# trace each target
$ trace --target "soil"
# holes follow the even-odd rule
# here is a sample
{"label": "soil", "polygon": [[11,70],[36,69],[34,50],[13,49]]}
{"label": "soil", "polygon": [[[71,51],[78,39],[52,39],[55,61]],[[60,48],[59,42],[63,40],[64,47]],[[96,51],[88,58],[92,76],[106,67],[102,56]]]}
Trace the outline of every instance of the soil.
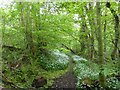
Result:
{"label": "soil", "polygon": [[61,90],[66,89],[68,90],[68,89],[72,90],[76,90],[76,86],[77,80],[73,72],[67,72],[67,73],[60,77],[56,79],[52,86],[50,90],[54,89],[59,90],[57,89]]}

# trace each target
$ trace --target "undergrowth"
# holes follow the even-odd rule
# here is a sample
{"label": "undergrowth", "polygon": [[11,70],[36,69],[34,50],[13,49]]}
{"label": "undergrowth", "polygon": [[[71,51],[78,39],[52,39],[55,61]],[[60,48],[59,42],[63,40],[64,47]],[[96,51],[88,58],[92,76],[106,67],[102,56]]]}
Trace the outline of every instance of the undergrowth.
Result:
{"label": "undergrowth", "polygon": [[[3,78],[7,78],[6,82],[8,82],[8,81],[13,83],[17,86],[21,88],[31,88],[32,81],[37,77],[43,77],[47,79],[47,84],[43,86],[46,88],[52,85],[54,81],[55,78],[57,78],[62,75],[67,71],[67,68],[64,68],[66,67],[61,65],[62,68],[58,67],[60,65],[55,65],[57,64],[52,62],[54,61],[51,60],[55,58],[50,57],[48,58],[43,57],[42,59],[40,58],[33,58],[29,57],[25,58],[28,60],[21,60],[24,59],[22,56],[21,52],[7,51],[8,52],[4,51],[3,52],[3,57],[2,55],[3,61],[2,69],[3,74]],[[11,87],[10,85],[4,84],[4,87],[8,88],[12,88]],[[20,66],[19,67],[13,66],[11,65],[18,64],[20,63]],[[48,65],[52,65],[51,63],[53,63],[53,67]],[[40,62],[43,60],[45,62]],[[44,63],[47,62],[46,64]]]}

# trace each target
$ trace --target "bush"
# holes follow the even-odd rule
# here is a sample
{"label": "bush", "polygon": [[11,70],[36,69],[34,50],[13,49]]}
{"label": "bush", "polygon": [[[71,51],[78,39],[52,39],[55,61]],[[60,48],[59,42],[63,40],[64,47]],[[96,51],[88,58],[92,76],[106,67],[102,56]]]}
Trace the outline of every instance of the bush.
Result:
{"label": "bush", "polygon": [[67,68],[68,64],[68,60],[64,58],[66,57],[63,57],[60,55],[51,54],[51,57],[47,57],[43,55],[40,57],[40,65],[41,65],[43,69],[48,70],[62,70]]}
{"label": "bush", "polygon": [[[83,84],[82,83],[84,78],[88,77],[89,78],[93,81],[91,82],[98,81],[100,69],[99,70],[99,65],[96,64],[90,61],[84,61],[82,60],[80,61],[81,60],[77,61],[74,69],[75,73],[75,76],[76,74],[78,80],[77,85],[78,89],[79,87],[80,89]],[[103,67],[104,67],[104,73],[105,77],[109,76],[110,77],[106,79],[106,88],[110,90],[115,90],[120,89],[120,88],[119,84],[120,86],[120,81],[117,81],[119,80],[115,78],[115,75],[117,75],[117,68],[115,68],[115,64],[111,62],[107,62]],[[92,84],[91,88],[95,88]],[[97,88],[99,88],[98,86]]]}
{"label": "bush", "polygon": [[111,77],[106,80],[107,81],[106,85],[108,89],[109,88],[113,90],[117,90],[120,89],[120,81],[117,81],[119,80],[115,77]]}

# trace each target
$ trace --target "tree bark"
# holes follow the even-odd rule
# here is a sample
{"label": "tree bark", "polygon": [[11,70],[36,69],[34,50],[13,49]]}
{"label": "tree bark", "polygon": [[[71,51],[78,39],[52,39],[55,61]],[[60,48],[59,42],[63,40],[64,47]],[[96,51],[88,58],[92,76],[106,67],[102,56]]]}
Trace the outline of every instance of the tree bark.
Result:
{"label": "tree bark", "polygon": [[[82,24],[81,25],[80,35],[79,40],[81,41],[81,45],[80,54],[81,55],[84,57],[86,56],[86,54],[85,50],[86,52],[86,46],[88,49],[89,47],[87,47],[87,45],[88,43],[85,42],[88,41],[88,37],[87,33],[88,35],[87,30],[87,28],[84,12],[83,15],[81,15]],[[83,8],[83,10],[84,10],[84,9]],[[87,58],[88,57],[86,57],[86,58]]]}
{"label": "tree bark", "polygon": [[92,3],[89,3],[89,8],[86,7],[87,14],[89,21],[91,31],[90,32],[90,46],[89,44],[90,48],[90,53],[89,51],[90,55],[91,56],[89,56],[91,60],[94,58],[95,49],[94,46],[94,38],[95,26],[94,28],[95,22],[94,18],[93,13],[91,14],[89,13],[93,12],[93,10]]}
{"label": "tree bark", "polygon": [[99,79],[99,80],[101,87],[105,87],[105,81],[104,72],[102,71],[104,71],[103,67],[102,67],[104,63],[103,52],[103,44],[102,35],[101,22],[101,9],[100,2],[98,2],[96,3],[97,13],[97,28],[98,32],[97,30],[98,34],[98,58],[100,66]]}
{"label": "tree bark", "polygon": [[120,19],[119,21],[119,17],[116,12],[112,7],[111,9],[111,5],[110,2],[107,2],[106,5],[106,7],[108,7],[113,15],[114,17],[115,23],[114,28],[115,32],[115,36],[113,37],[115,37],[114,42],[114,46],[113,50],[111,54],[111,59],[114,60],[118,57],[120,56],[116,54],[118,53],[116,52],[119,52],[118,46],[120,37],[119,25]]}
{"label": "tree bark", "polygon": [[[107,35],[106,29],[107,31],[107,22],[105,18],[104,25],[104,58],[106,62],[107,59],[105,58],[108,58],[106,52],[107,42],[106,44],[107,40],[106,37],[107,39],[106,35]],[[105,14],[105,16],[106,16],[106,15]]]}

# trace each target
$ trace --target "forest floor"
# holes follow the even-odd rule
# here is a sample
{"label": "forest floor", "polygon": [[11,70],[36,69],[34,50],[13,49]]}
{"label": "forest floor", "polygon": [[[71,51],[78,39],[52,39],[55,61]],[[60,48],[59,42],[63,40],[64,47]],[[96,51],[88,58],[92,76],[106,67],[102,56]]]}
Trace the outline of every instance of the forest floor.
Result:
{"label": "forest floor", "polygon": [[77,80],[73,72],[67,72],[67,73],[56,79],[55,80],[55,81],[52,86],[51,89],[53,89],[53,88],[58,90],[58,89],[62,90],[60,89],[65,89],[66,88],[67,89],[76,90],[76,86]]}

